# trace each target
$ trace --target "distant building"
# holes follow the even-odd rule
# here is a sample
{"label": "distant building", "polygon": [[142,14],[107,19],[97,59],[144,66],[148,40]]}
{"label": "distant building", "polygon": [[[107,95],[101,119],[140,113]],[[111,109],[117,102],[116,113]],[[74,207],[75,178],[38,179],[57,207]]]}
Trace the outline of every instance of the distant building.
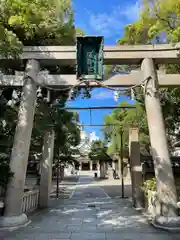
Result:
{"label": "distant building", "polygon": [[79,168],[81,170],[97,170],[97,162],[93,162],[89,159],[88,155],[90,151],[91,147],[91,144],[93,140],[97,140],[99,139],[95,134],[94,132],[93,132],[89,134],[86,132],[84,130],[83,125],[81,128],[81,138],[80,143],[77,147],[80,153],[79,155],[74,155],[79,164],[78,166],[76,163],[76,169]]}

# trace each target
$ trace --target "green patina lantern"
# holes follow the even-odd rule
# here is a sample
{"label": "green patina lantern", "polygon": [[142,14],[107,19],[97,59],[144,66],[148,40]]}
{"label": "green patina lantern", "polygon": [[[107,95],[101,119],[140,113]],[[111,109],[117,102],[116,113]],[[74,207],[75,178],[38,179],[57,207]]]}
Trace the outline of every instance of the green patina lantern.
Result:
{"label": "green patina lantern", "polygon": [[77,79],[84,80],[88,79],[103,80],[103,56],[104,38],[100,36],[83,36],[81,37],[77,37]]}

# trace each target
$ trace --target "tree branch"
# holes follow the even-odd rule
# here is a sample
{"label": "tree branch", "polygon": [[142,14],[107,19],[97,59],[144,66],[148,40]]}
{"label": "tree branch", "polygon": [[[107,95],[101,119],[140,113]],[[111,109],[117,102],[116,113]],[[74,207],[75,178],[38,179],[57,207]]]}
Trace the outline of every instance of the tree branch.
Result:
{"label": "tree branch", "polygon": [[170,23],[169,21],[161,17],[156,13],[156,17],[160,20],[166,23],[167,23],[167,24],[173,31],[175,29]]}

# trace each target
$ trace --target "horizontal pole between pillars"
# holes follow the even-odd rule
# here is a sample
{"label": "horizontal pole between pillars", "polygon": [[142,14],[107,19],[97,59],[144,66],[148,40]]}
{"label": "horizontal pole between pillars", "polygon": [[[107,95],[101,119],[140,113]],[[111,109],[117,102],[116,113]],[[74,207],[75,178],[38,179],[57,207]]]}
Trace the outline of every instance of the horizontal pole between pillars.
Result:
{"label": "horizontal pole between pillars", "polygon": [[113,126],[120,126],[121,128],[121,125],[119,124],[109,124],[107,125],[103,124],[105,125],[101,124],[82,124],[78,126],[89,127],[106,127],[110,126],[108,127]]}
{"label": "horizontal pole between pillars", "polygon": [[[130,87],[132,86],[141,84],[143,80],[144,80],[141,72],[136,71],[129,74],[119,74],[112,76],[113,75],[108,75],[104,77],[104,81],[100,82],[107,86],[112,87]],[[50,86],[55,88],[58,87],[64,87],[73,86],[79,83],[79,79],[76,79],[76,75],[47,75],[40,73],[37,78],[37,85],[46,86]],[[159,87],[166,87],[171,86],[173,87],[180,86],[180,74],[167,74],[159,73],[158,76],[158,83]],[[10,86],[15,87],[19,87],[23,86],[24,77],[22,74],[21,76],[15,75],[0,75],[0,87]],[[97,83],[90,83],[91,88],[92,87],[99,87]],[[82,85],[78,87],[83,87],[86,85],[82,84]]]}
{"label": "horizontal pole between pillars", "polygon": [[[133,106],[128,106],[129,105],[125,106],[103,106],[87,107],[66,107],[61,109],[68,110],[96,110],[111,109],[134,109],[137,107]],[[57,105],[58,107],[58,104]]]}

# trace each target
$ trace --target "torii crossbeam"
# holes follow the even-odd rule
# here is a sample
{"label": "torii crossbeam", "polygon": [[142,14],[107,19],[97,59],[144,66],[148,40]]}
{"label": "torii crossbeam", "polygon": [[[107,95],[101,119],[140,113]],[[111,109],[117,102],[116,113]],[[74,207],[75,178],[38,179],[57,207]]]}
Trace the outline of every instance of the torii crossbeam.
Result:
{"label": "torii crossbeam", "polygon": [[[104,78],[103,84],[110,87],[130,87],[132,86],[141,84],[143,77],[141,71],[133,71],[129,74],[122,74],[124,75],[118,74],[113,76],[111,75],[106,75]],[[76,85],[79,81],[80,80],[76,79],[76,75],[55,75],[41,74],[41,72],[40,72],[36,80],[38,86],[38,82],[41,85],[48,86],[52,87],[56,89],[58,87],[65,87],[72,86]],[[167,74],[160,72],[158,72],[158,83],[159,87],[166,87],[171,86],[173,87],[180,86],[180,74]],[[19,87],[23,86],[24,76],[12,75],[2,75],[4,74],[0,75],[0,87],[10,86],[13,87]],[[89,84],[92,87],[99,87],[97,83],[93,82]],[[77,87],[81,87],[79,88],[86,86],[83,84]]]}

